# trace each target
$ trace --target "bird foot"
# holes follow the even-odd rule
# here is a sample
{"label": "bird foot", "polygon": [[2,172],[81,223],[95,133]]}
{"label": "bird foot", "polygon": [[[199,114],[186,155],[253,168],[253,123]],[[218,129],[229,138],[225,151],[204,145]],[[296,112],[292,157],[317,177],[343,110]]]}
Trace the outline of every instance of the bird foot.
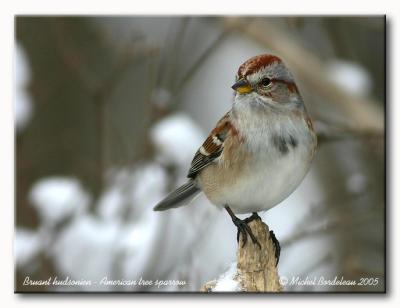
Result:
{"label": "bird foot", "polygon": [[253,243],[256,244],[261,250],[261,246],[257,239],[253,233],[251,229],[248,225],[246,220],[242,220],[236,217],[237,218],[232,219],[233,222],[237,228],[238,229],[237,234],[237,240],[239,243],[240,234],[242,234],[243,238],[242,246],[243,248],[246,244],[247,240],[247,235],[249,235]]}
{"label": "bird foot", "polygon": [[261,250],[261,246],[257,239],[254,235],[251,229],[248,225],[249,222],[255,219],[262,219],[256,214],[258,213],[254,213],[249,217],[243,220],[242,220],[235,216],[231,209],[227,206],[225,206],[225,208],[231,217],[232,220],[238,230],[237,235],[237,240],[239,243],[240,234],[242,234],[243,238],[242,247],[244,247],[247,242],[247,235],[249,235],[253,243],[256,244]]}
{"label": "bird foot", "polygon": [[[243,239],[242,246],[243,248],[247,241],[247,235],[249,235],[253,243],[257,245],[261,250],[261,246],[257,239],[254,235],[251,229],[248,225],[251,221],[262,218],[255,212],[253,212],[252,215],[242,220],[235,216],[229,206],[225,206],[226,211],[227,211],[238,230],[237,235],[237,240],[239,243],[240,233],[242,233]],[[272,230],[268,232],[275,248],[275,255],[276,265],[278,265],[280,257],[280,253],[281,249],[280,244],[275,235]]]}
{"label": "bird foot", "polygon": [[244,222],[248,223],[247,224],[254,220],[258,219],[261,220],[261,217],[256,213],[258,212],[253,212],[252,215],[244,219]]}

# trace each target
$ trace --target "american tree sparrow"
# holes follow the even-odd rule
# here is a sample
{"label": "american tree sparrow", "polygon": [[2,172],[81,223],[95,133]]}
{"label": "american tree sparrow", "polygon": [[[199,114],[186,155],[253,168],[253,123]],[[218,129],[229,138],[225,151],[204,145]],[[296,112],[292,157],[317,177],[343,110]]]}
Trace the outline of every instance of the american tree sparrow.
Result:
{"label": "american tree sparrow", "polygon": [[[293,192],[304,178],[309,169],[317,147],[317,140],[313,126],[293,77],[280,58],[272,55],[264,54],[249,59],[239,67],[235,83],[232,87],[236,92],[232,109],[225,114],[196,153],[188,173],[189,180],[183,185],[172,192],[155,206],[154,210],[161,211],[187,204],[189,200],[202,191],[212,203],[221,208],[225,208],[238,228],[238,234],[243,233],[245,245],[248,233],[254,243],[259,245],[247,223],[258,218],[257,212],[268,210],[281,202]],[[243,221],[234,214],[254,213]],[[275,244],[279,246],[273,233],[271,234]]]}

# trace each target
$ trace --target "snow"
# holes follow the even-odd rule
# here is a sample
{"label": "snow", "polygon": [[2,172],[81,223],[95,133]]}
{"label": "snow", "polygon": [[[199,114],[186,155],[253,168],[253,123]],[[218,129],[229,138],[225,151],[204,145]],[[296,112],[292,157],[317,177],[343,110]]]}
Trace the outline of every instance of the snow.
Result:
{"label": "snow", "polygon": [[[162,217],[149,210],[138,222],[128,224],[123,230],[117,243],[118,248],[121,253],[124,253],[125,257],[121,262],[120,266],[125,276],[133,279],[137,279],[141,276],[148,276],[153,274],[157,265],[152,263],[155,257],[157,258],[161,255],[153,255],[157,250],[157,242],[162,236],[160,220]],[[166,242],[164,237],[163,242]]]}
{"label": "snow", "polygon": [[[158,215],[152,210],[154,205],[166,194],[167,175],[164,169],[157,163],[147,163],[134,169],[110,170],[109,175],[109,183],[98,204],[98,212],[100,219],[98,223],[107,225],[119,223],[115,239],[104,239],[103,244],[112,256],[113,260],[118,262],[117,266],[120,268],[120,275],[127,279],[137,279],[141,276],[147,276],[155,272],[156,267],[151,261],[156,257],[165,261],[165,255],[158,254],[154,255],[159,241],[165,243],[169,242],[168,247],[173,247],[171,240],[164,232],[165,223],[169,215]],[[104,276],[111,277],[111,260],[103,261],[106,266],[102,272]],[[83,244],[79,247],[73,247],[81,251],[90,249]],[[69,266],[69,275],[74,266]],[[74,241],[65,242],[65,246]],[[166,266],[162,262],[159,267]],[[100,232],[97,237],[103,236]],[[176,241],[177,234],[173,240]],[[129,290],[133,288],[127,286]]]}
{"label": "snow", "polygon": [[114,187],[107,188],[105,192],[102,194],[97,207],[99,215],[102,219],[109,220],[114,220],[119,218],[122,213],[124,202],[125,204],[125,198],[122,189],[116,186],[112,186]]}
{"label": "snow", "polygon": [[19,86],[27,86],[31,79],[31,73],[26,53],[22,46],[20,44],[16,44],[15,49],[15,83]]}
{"label": "snow", "polygon": [[159,164],[153,163],[155,164],[148,164],[141,168],[136,171],[135,176],[135,181],[134,186],[132,190],[132,201],[135,206],[135,210],[140,214],[144,212],[149,209],[153,210],[152,209],[166,194],[167,185],[168,181],[167,175],[164,169]]}
{"label": "snow", "polygon": [[[162,237],[160,220],[165,220],[168,215],[164,217],[153,212],[152,208],[164,195],[167,182],[167,175],[163,168],[158,163],[149,163],[134,169],[110,170],[107,187],[97,203],[97,217],[85,212],[90,201],[89,197],[76,179],[59,177],[46,178],[37,182],[33,187],[30,193],[30,199],[37,210],[44,225],[54,225],[65,217],[72,216],[71,222],[62,229],[59,234],[54,237],[54,245],[49,253],[59,274],[77,280],[90,280],[98,283],[102,278],[106,277],[110,279],[123,277],[135,279],[145,274],[153,271],[150,260],[155,249],[156,241]],[[109,290],[115,287],[96,284],[89,286],[80,286],[86,290]],[[131,212],[135,214],[131,217],[125,215]]]}
{"label": "snow", "polygon": [[150,209],[152,210],[153,206],[165,196],[167,183],[167,175],[164,169],[158,163],[147,163],[133,170],[129,170],[125,169],[112,171],[108,187],[102,195],[98,205],[98,214],[104,219],[114,219],[119,217],[123,214],[122,212],[126,206],[130,207],[134,213],[135,218],[139,218],[145,212]]}
{"label": "snow", "polygon": [[27,87],[29,83],[31,78],[31,74],[29,64],[25,52],[18,43],[15,48],[14,63],[15,74],[14,91],[14,112],[15,124],[18,131],[23,130],[27,125],[32,116],[32,110],[33,108],[31,99],[27,91]]}
{"label": "snow", "polygon": [[[114,264],[116,243],[119,236],[119,223],[112,221],[103,221],[88,215],[84,215],[76,219],[61,232],[52,252],[53,260],[58,272],[73,279],[80,280],[92,280],[93,282],[98,282],[105,276],[111,277]],[[96,285],[83,287],[91,290],[96,288]],[[108,289],[105,286],[97,285],[102,289]]]}
{"label": "snow", "polygon": [[29,199],[37,211],[43,224],[53,226],[69,216],[79,213],[84,212],[88,206],[90,201],[90,197],[83,189],[77,179],[64,177],[47,177],[36,182],[29,193]]}
{"label": "snow", "polygon": [[241,291],[239,282],[235,280],[234,279],[237,273],[237,263],[233,262],[228,270],[224,274],[219,277],[215,286],[213,289],[213,292],[236,292]]}
{"label": "snow", "polygon": [[328,71],[328,75],[332,81],[336,83],[339,86],[354,94],[362,96],[366,96],[370,93],[372,86],[372,82],[371,78],[365,68],[358,64],[354,62],[339,60],[332,60],[327,66]]}
{"label": "snow", "polygon": [[177,113],[163,119],[154,125],[151,130],[151,138],[158,151],[158,159],[164,163],[168,163],[180,166],[185,164],[187,168],[195,153],[204,141],[204,135],[201,130],[190,117],[182,113]]}
{"label": "snow", "polygon": [[14,240],[14,257],[16,261],[17,266],[26,266],[38,255],[42,248],[40,237],[36,232],[23,228],[17,228]]}

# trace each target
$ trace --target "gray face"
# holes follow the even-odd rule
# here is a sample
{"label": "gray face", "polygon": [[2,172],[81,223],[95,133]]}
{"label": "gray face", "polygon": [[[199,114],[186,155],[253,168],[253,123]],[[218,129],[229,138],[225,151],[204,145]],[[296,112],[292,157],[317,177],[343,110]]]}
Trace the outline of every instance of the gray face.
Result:
{"label": "gray face", "polygon": [[260,104],[267,106],[276,111],[281,111],[297,109],[304,109],[302,100],[292,75],[283,63],[278,63],[276,62],[262,68],[256,72],[245,77],[253,90],[253,92],[245,95],[247,95]]}

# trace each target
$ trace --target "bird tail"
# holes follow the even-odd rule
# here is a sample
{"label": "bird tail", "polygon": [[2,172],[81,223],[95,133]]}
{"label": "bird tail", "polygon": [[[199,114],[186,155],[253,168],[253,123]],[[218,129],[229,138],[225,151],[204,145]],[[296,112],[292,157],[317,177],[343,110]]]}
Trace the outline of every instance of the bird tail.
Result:
{"label": "bird tail", "polygon": [[196,185],[193,180],[190,180],[169,194],[162,200],[152,209],[155,211],[162,211],[186,205],[201,191]]}

